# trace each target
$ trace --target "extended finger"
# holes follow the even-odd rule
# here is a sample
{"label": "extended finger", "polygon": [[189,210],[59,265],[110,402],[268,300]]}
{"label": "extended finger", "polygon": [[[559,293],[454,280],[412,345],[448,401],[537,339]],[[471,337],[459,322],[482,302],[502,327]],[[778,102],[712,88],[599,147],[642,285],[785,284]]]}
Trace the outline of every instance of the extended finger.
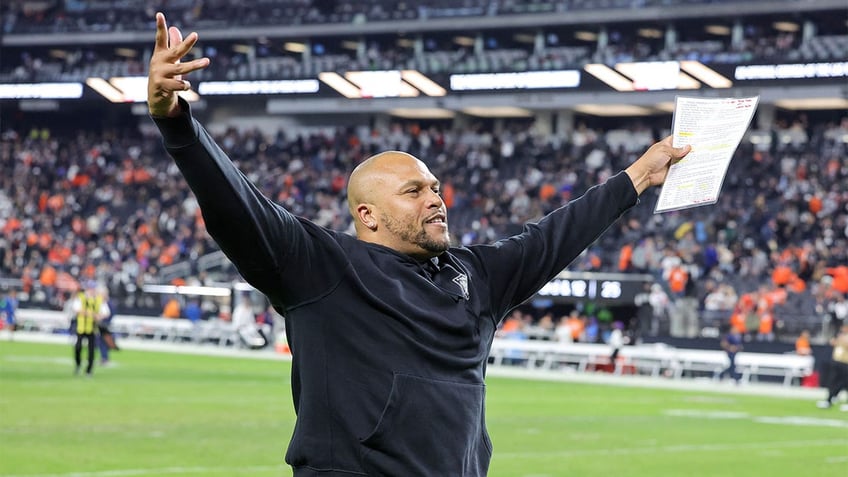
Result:
{"label": "extended finger", "polygon": [[168,29],[169,45],[170,49],[175,49],[183,40],[181,32],[177,27],[172,26]]}
{"label": "extended finger", "polygon": [[175,79],[171,78],[163,78],[158,82],[156,90],[160,92],[165,94],[176,91],[184,91],[190,89],[190,84],[188,81]]}
{"label": "extended finger", "polygon": [[168,46],[168,41],[167,26],[164,14],[157,12],[156,15],[156,26],[155,45],[155,49],[167,50]]}
{"label": "extended finger", "polygon": [[167,77],[174,77],[187,74],[206,67],[211,63],[209,59],[205,57],[182,63],[169,64],[161,68],[161,74]]}

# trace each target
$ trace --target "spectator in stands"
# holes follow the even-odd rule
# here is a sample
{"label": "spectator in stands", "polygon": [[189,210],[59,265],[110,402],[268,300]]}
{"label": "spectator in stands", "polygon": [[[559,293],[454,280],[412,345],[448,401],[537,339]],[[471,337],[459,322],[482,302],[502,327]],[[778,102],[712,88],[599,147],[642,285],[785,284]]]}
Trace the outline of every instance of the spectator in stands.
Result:
{"label": "spectator in stands", "polygon": [[74,328],[76,337],[74,348],[75,370],[76,376],[80,373],[82,358],[82,352],[83,340],[87,345],[87,359],[86,376],[91,377],[93,373],[93,367],[95,351],[95,335],[98,329],[98,323],[111,313],[107,303],[97,291],[97,283],[93,281],[87,281],[83,292],[79,293],[71,308],[75,316]]}
{"label": "spectator in stands", "polygon": [[799,355],[806,356],[812,355],[812,350],[810,342],[810,334],[809,330],[805,329],[801,333],[795,342],[795,353]]}
{"label": "spectator in stands", "polygon": [[608,339],[608,344],[611,348],[610,363],[614,366],[621,349],[625,343],[625,337],[623,332],[624,324],[619,321],[615,321],[614,323]]}
{"label": "spectator in stands", "polygon": [[[817,407],[824,409],[830,408],[836,403],[836,399],[843,390],[848,391],[848,325],[843,325],[836,337],[833,338],[829,341],[833,348],[831,360],[828,364],[828,371],[826,374],[824,383],[828,391],[827,399],[817,402]],[[848,403],[845,403],[840,406],[840,410],[844,411],[848,411]]]}
{"label": "spectator in stands", "polygon": [[421,160],[400,151],[381,152],[360,163],[348,178],[348,208],[354,219],[356,237],[326,229],[295,215],[267,198],[240,172],[191,114],[188,104],[176,94],[189,88],[182,76],[209,65],[208,58],[179,62],[198,42],[193,32],[184,41],[178,28],[167,29],[162,13],[156,15],[156,39],[149,70],[148,107],[168,150],[198,200],[207,229],[248,282],[263,293],[286,318],[287,335],[293,358],[293,393],[298,422],[285,458],[297,476],[314,475],[322,469],[335,469],[337,473],[384,475],[486,475],[491,455],[483,412],[484,371],[497,323],[573,261],[651,187],[663,184],[670,164],[688,154],[689,148],[673,148],[670,137],[654,145],[624,170],[535,223],[526,225],[523,233],[490,245],[451,247],[445,206],[440,195],[440,183]]}
{"label": "spectator in stands", "polygon": [[15,289],[11,289],[1,301],[0,299],[0,311],[3,315],[3,328],[8,331],[8,336],[10,341],[14,341],[14,333],[17,325],[16,320],[16,312],[18,305],[17,292]]}
{"label": "spectator in stands", "polygon": [[729,365],[719,374],[719,380],[727,376],[734,380],[737,385],[741,383],[741,375],[736,368],[736,356],[743,348],[743,343],[741,331],[737,326],[730,325],[722,335],[720,344],[722,349],[726,352],[729,361]]}
{"label": "spectator in stands", "polygon": [[572,327],[568,316],[562,316],[559,320],[554,332],[555,340],[559,342],[569,344],[574,342]]}
{"label": "spectator in stands", "polygon": [[179,300],[176,296],[173,296],[168,299],[163,307],[162,313],[162,317],[172,319],[176,319],[180,317],[181,312],[181,308]]}

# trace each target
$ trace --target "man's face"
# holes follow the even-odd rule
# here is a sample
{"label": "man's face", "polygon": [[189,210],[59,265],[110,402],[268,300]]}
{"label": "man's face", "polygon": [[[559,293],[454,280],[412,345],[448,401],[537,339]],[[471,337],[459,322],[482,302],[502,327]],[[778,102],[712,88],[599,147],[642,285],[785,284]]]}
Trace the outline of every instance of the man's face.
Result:
{"label": "man's face", "polygon": [[384,234],[383,238],[390,247],[418,258],[427,258],[436,256],[447,250],[450,245],[446,207],[440,195],[440,184],[423,163],[412,158],[399,157],[382,170],[382,188],[377,191],[377,200],[375,213],[378,223],[378,232]]}

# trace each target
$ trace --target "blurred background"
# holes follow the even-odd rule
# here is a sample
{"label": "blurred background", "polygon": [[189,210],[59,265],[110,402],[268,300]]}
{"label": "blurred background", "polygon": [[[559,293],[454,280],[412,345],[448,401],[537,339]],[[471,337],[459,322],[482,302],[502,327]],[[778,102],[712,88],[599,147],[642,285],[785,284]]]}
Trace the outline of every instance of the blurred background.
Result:
{"label": "blurred background", "polygon": [[85,281],[96,280],[117,316],[187,319],[187,308],[201,322],[227,322],[243,297],[278,337],[283,322],[239,276],[205,231],[196,203],[163,147],[146,109],[146,68],[152,48],[157,10],[185,32],[198,31],[200,40],[190,57],[210,57],[211,67],[191,75],[191,109],[243,171],[269,196],[295,213],[337,230],[352,230],[345,200],[346,175],[365,157],[386,149],[401,149],[420,157],[442,181],[455,245],[490,242],[511,234],[630,164],[647,146],[670,133],[675,96],[760,98],[758,110],[732,162],[717,204],[654,215],[657,188],[642,196],[641,201],[540,294],[508,317],[504,334],[518,330],[533,339],[557,340],[556,326],[572,318],[573,341],[602,343],[618,321],[632,344],[661,342],[677,346],[713,348],[723,325],[742,323],[752,350],[787,352],[806,329],[814,348],[824,345],[848,314],[848,194],[842,185],[848,174],[848,29],[845,0],[787,1],[730,0],[392,1],[291,0],[273,1],[190,0],[148,1],[6,0],[0,7],[0,168],[0,292],[17,291],[19,328],[63,332],[34,310],[60,312]]}

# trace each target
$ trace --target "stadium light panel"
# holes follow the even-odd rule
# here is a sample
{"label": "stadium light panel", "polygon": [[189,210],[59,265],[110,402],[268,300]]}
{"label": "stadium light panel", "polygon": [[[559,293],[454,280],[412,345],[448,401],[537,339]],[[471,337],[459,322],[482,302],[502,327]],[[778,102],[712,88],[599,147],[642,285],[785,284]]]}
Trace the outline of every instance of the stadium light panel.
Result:
{"label": "stadium light panel", "polygon": [[112,77],[109,81],[113,86],[123,93],[126,102],[142,102],[147,100],[147,89],[148,77],[138,76],[136,77]]}
{"label": "stadium light panel", "polygon": [[701,83],[685,73],[681,71],[678,74],[677,89],[698,89],[701,87]]}
{"label": "stadium light panel", "polygon": [[416,70],[401,70],[401,78],[428,96],[437,97],[445,96],[447,92],[444,88],[436,83],[426,76]]}
{"label": "stadium light panel", "polygon": [[283,46],[284,50],[294,53],[304,53],[307,49],[305,43],[293,42],[286,42]]}
{"label": "stadium light panel", "polygon": [[581,113],[597,116],[647,116],[655,113],[650,109],[645,107],[623,104],[581,104],[575,106],[574,110]]}
{"label": "stadium light panel", "polygon": [[113,103],[119,103],[128,102],[121,91],[116,88],[104,79],[97,77],[91,77],[85,80],[87,85]]}
{"label": "stadium light panel", "polygon": [[731,34],[731,30],[729,27],[722,25],[707,25],[704,30],[708,33],[719,36],[728,36]]}
{"label": "stadium light panel", "polygon": [[598,36],[596,33],[587,31],[578,31],[574,33],[574,38],[581,40],[591,42],[597,41]]}
{"label": "stadium light panel", "polygon": [[615,70],[632,79],[632,85],[635,90],[646,91],[664,90],[677,89],[680,82],[679,73],[680,67],[677,61],[659,61],[655,62],[623,62],[615,65]]}
{"label": "stadium light panel", "polygon": [[[115,77],[111,78],[107,81],[102,78],[96,77],[90,77],[86,80],[86,84],[108,100],[114,103],[138,103],[147,101],[147,82],[148,80],[146,76],[138,76],[134,77]],[[178,94],[189,102],[195,102],[200,99],[199,95],[193,90],[179,92]]]}
{"label": "stadium light panel", "polygon": [[361,97],[360,91],[358,87],[354,85],[338,74],[334,72],[321,72],[318,76],[319,79],[332,88],[347,98],[353,99]]}
{"label": "stadium light panel", "polygon": [[654,28],[642,28],[637,31],[638,35],[647,38],[657,39],[662,38],[664,34],[661,30]]}
{"label": "stadium light panel", "polygon": [[836,97],[821,97],[819,98],[809,98],[787,99],[776,100],[774,104],[778,107],[785,109],[796,110],[822,110],[837,109],[848,110],[848,99]]}
{"label": "stadium light panel", "polygon": [[729,88],[733,86],[733,82],[729,79],[698,61],[687,60],[680,62],[680,67],[689,74],[711,87],[716,89]]}
{"label": "stadium light panel", "polygon": [[634,91],[635,89],[632,81],[605,65],[603,64],[588,64],[584,66],[584,70],[618,91]]}
{"label": "stadium light panel", "polygon": [[397,70],[389,70],[387,71],[350,71],[345,73],[344,77],[350,82],[359,87],[359,93],[361,98],[382,98],[405,97],[415,97],[420,95],[420,91],[414,88],[409,84],[403,81],[401,76],[401,72]]}
{"label": "stadium light panel", "polygon": [[469,47],[474,45],[475,41],[473,38],[465,36],[458,36],[453,38],[453,42],[461,46],[469,46]]}
{"label": "stadium light panel", "polygon": [[254,95],[287,94],[314,93],[318,92],[319,88],[319,82],[315,79],[309,79],[307,80],[268,80],[246,81],[205,81],[200,83],[198,87],[198,92],[203,95]]}
{"label": "stadium light panel", "polygon": [[779,21],[772,24],[774,29],[779,31],[786,32],[796,32],[800,30],[800,26],[796,23],[788,21]]}
{"label": "stadium light panel", "polygon": [[496,106],[492,107],[472,106],[470,107],[462,108],[462,112],[468,115],[480,117],[493,118],[514,118],[531,117],[533,116],[532,112],[528,109],[510,106]]}
{"label": "stadium light panel", "polygon": [[580,72],[576,70],[557,70],[553,71],[535,71],[504,73],[465,74],[456,74],[449,76],[450,88],[455,91],[470,91],[512,89],[541,89],[574,88],[579,86],[581,79]]}
{"label": "stadium light panel", "polygon": [[409,119],[451,119],[455,117],[455,112],[447,109],[439,108],[395,108],[389,110],[388,113],[393,116]]}
{"label": "stadium light panel", "polygon": [[83,93],[82,83],[74,82],[72,83],[22,83],[0,84],[0,99],[77,99],[81,97]]}
{"label": "stadium light panel", "polygon": [[115,54],[122,57],[129,58],[134,58],[139,55],[136,50],[129,48],[120,47],[115,49]]}

